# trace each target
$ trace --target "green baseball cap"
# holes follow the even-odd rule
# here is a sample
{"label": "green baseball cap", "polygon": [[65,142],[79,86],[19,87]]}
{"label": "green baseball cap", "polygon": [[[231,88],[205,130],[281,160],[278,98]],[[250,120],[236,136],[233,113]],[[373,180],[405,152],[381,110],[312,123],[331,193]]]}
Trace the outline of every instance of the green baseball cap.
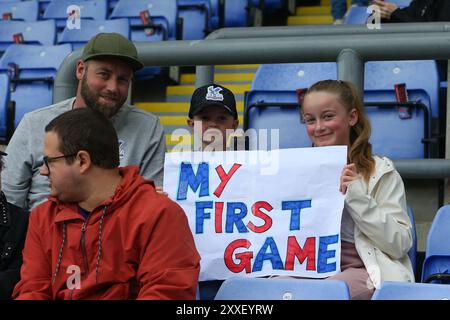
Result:
{"label": "green baseball cap", "polygon": [[99,57],[112,57],[120,59],[124,61],[130,65],[135,72],[145,66],[137,59],[137,50],[132,42],[123,36],[117,33],[99,33],[90,40],[84,47],[81,60],[85,61]]}

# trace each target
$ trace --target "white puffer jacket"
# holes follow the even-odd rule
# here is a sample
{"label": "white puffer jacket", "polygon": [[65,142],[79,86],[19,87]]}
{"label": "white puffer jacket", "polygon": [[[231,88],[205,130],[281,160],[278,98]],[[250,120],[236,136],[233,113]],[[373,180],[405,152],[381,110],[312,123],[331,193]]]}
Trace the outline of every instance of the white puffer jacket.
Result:
{"label": "white puffer jacket", "polygon": [[375,164],[375,169],[368,183],[361,179],[355,181],[348,187],[345,203],[345,208],[353,219],[355,224],[354,229],[355,246],[362,260],[375,287],[378,288],[383,281],[399,281],[414,282],[414,276],[411,262],[408,256],[408,252],[412,245],[412,229],[410,220],[408,216],[405,192],[403,182],[390,159],[374,156]]}

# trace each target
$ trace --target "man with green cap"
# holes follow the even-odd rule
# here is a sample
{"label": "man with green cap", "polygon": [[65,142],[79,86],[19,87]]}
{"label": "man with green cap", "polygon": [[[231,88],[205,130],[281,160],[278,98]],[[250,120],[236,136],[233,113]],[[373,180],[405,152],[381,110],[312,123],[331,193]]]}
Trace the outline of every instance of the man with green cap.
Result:
{"label": "man with green cap", "polygon": [[120,165],[138,165],[140,169],[140,174],[146,178],[154,180],[156,186],[162,186],[164,158],[166,149],[163,128],[156,116],[126,103],[127,96],[134,72],[144,67],[138,59],[137,51],[133,43],[118,33],[99,33],[90,40],[84,47],[81,58],[77,63],[75,73],[78,80],[78,86],[76,96],[53,105],[28,113],[23,117],[12,138],[6,150],[9,155],[6,161],[6,168],[2,177],[3,189],[9,201],[22,208],[29,210],[46,200],[49,193],[49,183],[45,177],[39,175],[39,169],[42,165],[43,159],[42,151],[45,125],[54,118],[67,111],[76,108],[88,107],[100,111],[110,119],[118,134],[120,150]]}

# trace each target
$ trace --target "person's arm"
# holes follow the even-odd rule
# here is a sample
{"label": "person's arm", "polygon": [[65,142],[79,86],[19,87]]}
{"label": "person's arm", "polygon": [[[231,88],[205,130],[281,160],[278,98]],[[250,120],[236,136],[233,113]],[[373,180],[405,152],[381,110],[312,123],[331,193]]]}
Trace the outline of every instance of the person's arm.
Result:
{"label": "person's arm", "polygon": [[30,126],[27,115],[25,115],[20,122],[13,135],[5,151],[9,156],[4,157],[5,163],[5,167],[1,174],[2,190],[5,194],[9,202],[18,206],[26,209],[27,203],[28,193],[30,189],[33,174],[32,169],[33,163],[32,148],[30,138]]}
{"label": "person's arm", "polygon": [[26,238],[25,245],[23,252],[23,264],[21,270],[21,279],[15,288],[13,294],[13,298],[19,300],[47,300],[52,299],[52,287],[51,266],[44,251],[40,235],[46,231],[39,227],[37,217],[37,211],[33,211],[30,216],[29,226]]}
{"label": "person's arm", "polygon": [[348,186],[347,195],[345,200],[348,211],[359,229],[367,236],[376,247],[393,258],[398,259],[406,255],[412,244],[412,236],[411,223],[407,213],[405,193],[404,186],[400,176],[397,171],[392,171],[384,175],[378,182],[374,196],[366,194],[364,185],[361,179],[355,181]]}
{"label": "person's arm", "polygon": [[188,224],[187,218],[183,210],[174,202],[166,200],[170,202],[155,220],[155,224],[148,236],[149,239],[138,268],[137,275],[137,279],[141,289],[138,295],[137,299],[178,300],[195,299],[200,268],[200,258],[196,249],[193,237]]}
{"label": "person's arm", "polygon": [[11,226],[6,241],[12,245],[13,251],[8,253],[11,255],[11,260],[8,261],[8,265],[0,272],[0,300],[11,299],[11,297],[14,287],[20,279],[20,270],[23,262],[22,255],[28,223],[29,214],[21,209],[8,205],[8,209],[11,215]]}
{"label": "person's arm", "polygon": [[411,2],[410,6],[403,8],[399,8],[394,4],[389,2],[378,0],[374,0],[373,4],[380,6],[380,12],[382,21],[387,22],[422,22],[427,20],[420,14],[423,8],[423,4],[416,0]]}
{"label": "person's arm", "polygon": [[158,118],[156,118],[156,122],[153,131],[149,132],[141,133],[148,135],[149,139],[147,145],[147,150],[145,150],[145,155],[140,167],[140,174],[146,178],[154,180],[156,186],[161,187],[163,186],[164,164],[166,150],[165,137],[163,128]]}

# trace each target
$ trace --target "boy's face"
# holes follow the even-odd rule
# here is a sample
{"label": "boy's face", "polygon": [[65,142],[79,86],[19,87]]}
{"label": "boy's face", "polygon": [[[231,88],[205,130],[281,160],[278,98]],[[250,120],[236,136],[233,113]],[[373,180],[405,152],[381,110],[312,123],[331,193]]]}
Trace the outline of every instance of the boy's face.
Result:
{"label": "boy's face", "polygon": [[[215,141],[217,134],[220,133],[222,140],[222,150],[226,150],[226,144],[229,134],[233,132],[237,128],[239,123],[238,120],[233,118],[229,111],[219,106],[211,106],[205,108],[192,117],[192,119],[188,119],[188,126],[192,128],[197,136],[201,137],[203,150],[207,146],[212,143],[211,139],[207,136],[212,135]],[[200,122],[200,125],[193,126],[195,122]],[[227,134],[228,129],[228,135]]]}

